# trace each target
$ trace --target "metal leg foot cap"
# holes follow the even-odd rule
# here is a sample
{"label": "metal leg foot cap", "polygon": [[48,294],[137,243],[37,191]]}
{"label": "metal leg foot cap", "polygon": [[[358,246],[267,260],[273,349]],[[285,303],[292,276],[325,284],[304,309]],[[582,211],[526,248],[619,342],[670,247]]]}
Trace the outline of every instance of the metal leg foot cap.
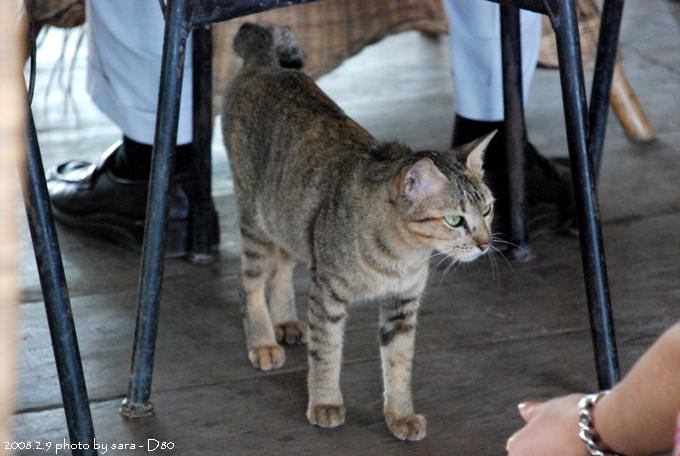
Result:
{"label": "metal leg foot cap", "polygon": [[215,263],[218,255],[215,253],[206,253],[190,252],[187,256],[187,260],[191,263],[197,265],[207,265]]}
{"label": "metal leg foot cap", "polygon": [[536,257],[535,253],[531,249],[527,244],[522,246],[518,246],[512,247],[510,251],[508,256],[514,261],[522,263],[532,262]]}
{"label": "metal leg foot cap", "polygon": [[122,415],[128,418],[141,418],[148,417],[154,414],[154,407],[151,402],[141,403],[131,403],[126,397],[123,401],[121,406],[119,410]]}

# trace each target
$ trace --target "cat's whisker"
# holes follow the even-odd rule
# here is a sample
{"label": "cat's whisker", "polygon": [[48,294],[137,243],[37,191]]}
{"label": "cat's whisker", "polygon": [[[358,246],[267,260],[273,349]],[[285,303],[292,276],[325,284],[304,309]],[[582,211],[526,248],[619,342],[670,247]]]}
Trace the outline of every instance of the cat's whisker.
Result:
{"label": "cat's whisker", "polygon": [[435,265],[431,267],[429,272],[428,275],[428,281],[433,279],[433,278],[435,274],[442,262],[446,261],[450,257],[450,253],[446,251],[440,251],[429,258],[433,258],[440,255],[443,255],[443,258]]}
{"label": "cat's whisker", "polygon": [[433,271],[437,269],[441,264],[442,263],[451,256],[452,251],[443,251],[436,255],[433,255],[433,257],[438,255],[440,254],[445,256],[432,268]]}
{"label": "cat's whisker", "polygon": [[488,251],[488,255],[492,270],[492,280],[496,281],[500,286],[500,274],[499,270],[498,261],[496,257],[497,249],[492,246]]}
{"label": "cat's whisker", "polygon": [[443,254],[443,258],[436,263],[435,265],[430,267],[430,271],[427,276],[428,281],[433,279],[435,274],[439,269],[439,267],[442,263],[450,258],[453,258],[452,253],[453,255],[453,249],[443,250],[439,251],[430,257],[430,259]]}
{"label": "cat's whisker", "polygon": [[459,259],[452,256],[450,256],[451,260],[452,260],[445,270],[441,277],[439,285],[442,283],[444,278],[452,267],[455,266],[457,267],[453,270],[454,274],[460,264],[462,263]]}
{"label": "cat's whisker", "polygon": [[428,261],[438,256],[443,255],[449,255],[445,252],[439,251],[435,251],[437,252],[423,259],[419,264],[420,265],[423,263]]}
{"label": "cat's whisker", "polygon": [[512,247],[516,248],[527,254],[530,254],[530,251],[512,242],[501,239],[498,234],[493,234],[492,237],[492,245],[493,247],[493,243],[499,243],[511,246]]}
{"label": "cat's whisker", "polygon": [[493,249],[494,254],[497,254],[501,256],[509,267],[512,272],[516,275],[514,268],[511,263],[501,250],[500,250],[492,244],[489,249]]}
{"label": "cat's whisker", "polygon": [[428,273],[427,282],[428,280],[428,282],[434,279],[434,275],[436,274],[437,269],[432,267]]}

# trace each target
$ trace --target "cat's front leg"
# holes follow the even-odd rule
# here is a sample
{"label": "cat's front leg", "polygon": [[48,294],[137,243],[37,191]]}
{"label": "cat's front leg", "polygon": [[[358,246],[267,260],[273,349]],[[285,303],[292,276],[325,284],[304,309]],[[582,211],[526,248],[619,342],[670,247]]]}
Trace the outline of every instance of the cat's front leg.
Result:
{"label": "cat's front leg", "polygon": [[416,441],[426,437],[426,422],[425,417],[414,413],[411,389],[412,366],[419,301],[419,297],[395,297],[388,300],[380,309],[380,327],[379,331],[385,394],[385,415],[388,426],[391,431],[398,439]]}
{"label": "cat's front leg", "polygon": [[345,415],[345,410],[339,384],[342,355],[342,350],[347,301],[328,284],[314,277],[310,292],[309,317],[308,357],[310,366],[308,382],[309,394],[309,401],[307,416],[311,424],[329,428],[336,427],[344,423]]}

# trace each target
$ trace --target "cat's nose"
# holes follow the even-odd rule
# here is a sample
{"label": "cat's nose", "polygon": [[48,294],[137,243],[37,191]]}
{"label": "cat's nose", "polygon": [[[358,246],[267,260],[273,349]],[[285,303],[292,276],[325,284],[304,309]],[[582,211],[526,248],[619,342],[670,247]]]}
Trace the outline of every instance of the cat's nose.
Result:
{"label": "cat's nose", "polygon": [[482,244],[478,244],[478,248],[483,252],[487,250],[488,250],[491,245],[490,243],[480,243]]}

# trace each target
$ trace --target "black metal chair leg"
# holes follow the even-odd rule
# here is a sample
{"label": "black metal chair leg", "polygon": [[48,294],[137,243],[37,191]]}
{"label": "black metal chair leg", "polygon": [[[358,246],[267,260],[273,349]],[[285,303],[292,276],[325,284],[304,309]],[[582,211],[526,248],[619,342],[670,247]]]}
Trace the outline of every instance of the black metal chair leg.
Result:
{"label": "black metal chair leg", "polygon": [[[219,20],[227,20],[244,15],[316,0],[271,0],[256,2],[241,0],[224,5],[217,0],[168,0],[163,6],[166,20],[157,119],[143,249],[136,326],[128,394],[119,411],[125,416],[133,418],[147,416],[153,413],[153,406],[150,401],[155,345],[158,327],[164,261],[169,182],[174,163],[174,151],[176,142],[184,58],[186,47],[186,39],[193,28],[203,26]],[[197,165],[203,182],[199,184],[201,207],[193,217],[192,228],[197,237],[206,236],[206,239],[194,239],[195,258],[207,258],[205,246],[209,246],[209,230],[198,231],[199,224],[210,223],[210,179],[204,179],[209,165],[210,128],[205,128],[195,136],[201,149]],[[198,84],[201,89],[198,111],[200,125],[211,125],[210,105],[205,100],[208,84],[207,79],[199,74]],[[209,41],[204,39],[200,50],[199,65],[209,64],[204,54],[209,47]]]}
{"label": "black metal chair leg", "polygon": [[571,160],[586,289],[599,387],[603,389],[611,388],[620,378],[612,315],[598,206],[593,171],[593,162],[587,148],[587,106],[579,40],[575,1],[553,0],[551,20],[555,30],[566,121],[569,151]]}
{"label": "black metal chair leg", "polygon": [[196,264],[208,264],[214,261],[216,255],[211,246],[213,238],[218,238],[219,234],[213,232],[217,227],[213,226],[212,217],[211,153],[212,131],[212,39],[211,30],[205,26],[194,29],[193,36],[193,130],[194,158],[194,190],[191,219],[191,243],[189,255],[189,261]]}
{"label": "black metal chair leg", "polygon": [[[594,161],[589,153],[588,130],[588,115],[578,29],[576,0],[489,0],[500,4],[529,10],[549,16],[556,35],[561,84],[563,95],[568,144],[575,190],[575,196],[587,298],[599,386],[603,389],[612,387],[620,378],[606,268],[597,199],[595,190]],[[607,1],[611,4],[605,5],[607,18],[602,21],[620,21],[623,4],[623,0]],[[614,38],[618,36],[618,24],[608,24],[615,27],[609,37],[603,39],[609,49]],[[603,136],[605,126],[603,122],[601,132]]]}
{"label": "black metal chair leg", "polygon": [[526,206],[526,189],[525,180],[526,162],[525,158],[526,132],[523,101],[522,71],[519,10],[517,8],[501,5],[501,26],[504,108],[506,139],[506,147],[509,182],[509,207],[511,238],[513,245],[512,254],[517,260],[528,261],[533,257],[530,249],[525,220]]}
{"label": "black metal chair leg", "polygon": [[61,256],[48,193],[33,116],[29,106],[25,128],[27,152],[27,182],[24,189],[26,208],[44,299],[69,434],[70,443],[77,445],[71,449],[74,456],[98,455],[94,447],[94,430],[84,376]]}
{"label": "black metal chair leg", "polygon": [[120,410],[123,415],[131,418],[147,416],[154,412],[150,400],[154,355],[160,308],[160,303],[164,263],[166,227],[168,208],[169,185],[174,162],[174,155],[177,137],[179,109],[186,43],[190,28],[186,22],[186,0],[169,0],[165,9],[166,19],[158,109],[146,219],[145,234],[143,247],[135,337],[129,386],[127,397],[123,402]]}
{"label": "black metal chair leg", "polygon": [[593,83],[591,92],[589,116],[590,123],[589,140],[589,149],[593,157],[595,184],[599,179],[607,118],[609,110],[609,105],[620,30],[624,4],[624,0],[605,0],[602,12]]}

